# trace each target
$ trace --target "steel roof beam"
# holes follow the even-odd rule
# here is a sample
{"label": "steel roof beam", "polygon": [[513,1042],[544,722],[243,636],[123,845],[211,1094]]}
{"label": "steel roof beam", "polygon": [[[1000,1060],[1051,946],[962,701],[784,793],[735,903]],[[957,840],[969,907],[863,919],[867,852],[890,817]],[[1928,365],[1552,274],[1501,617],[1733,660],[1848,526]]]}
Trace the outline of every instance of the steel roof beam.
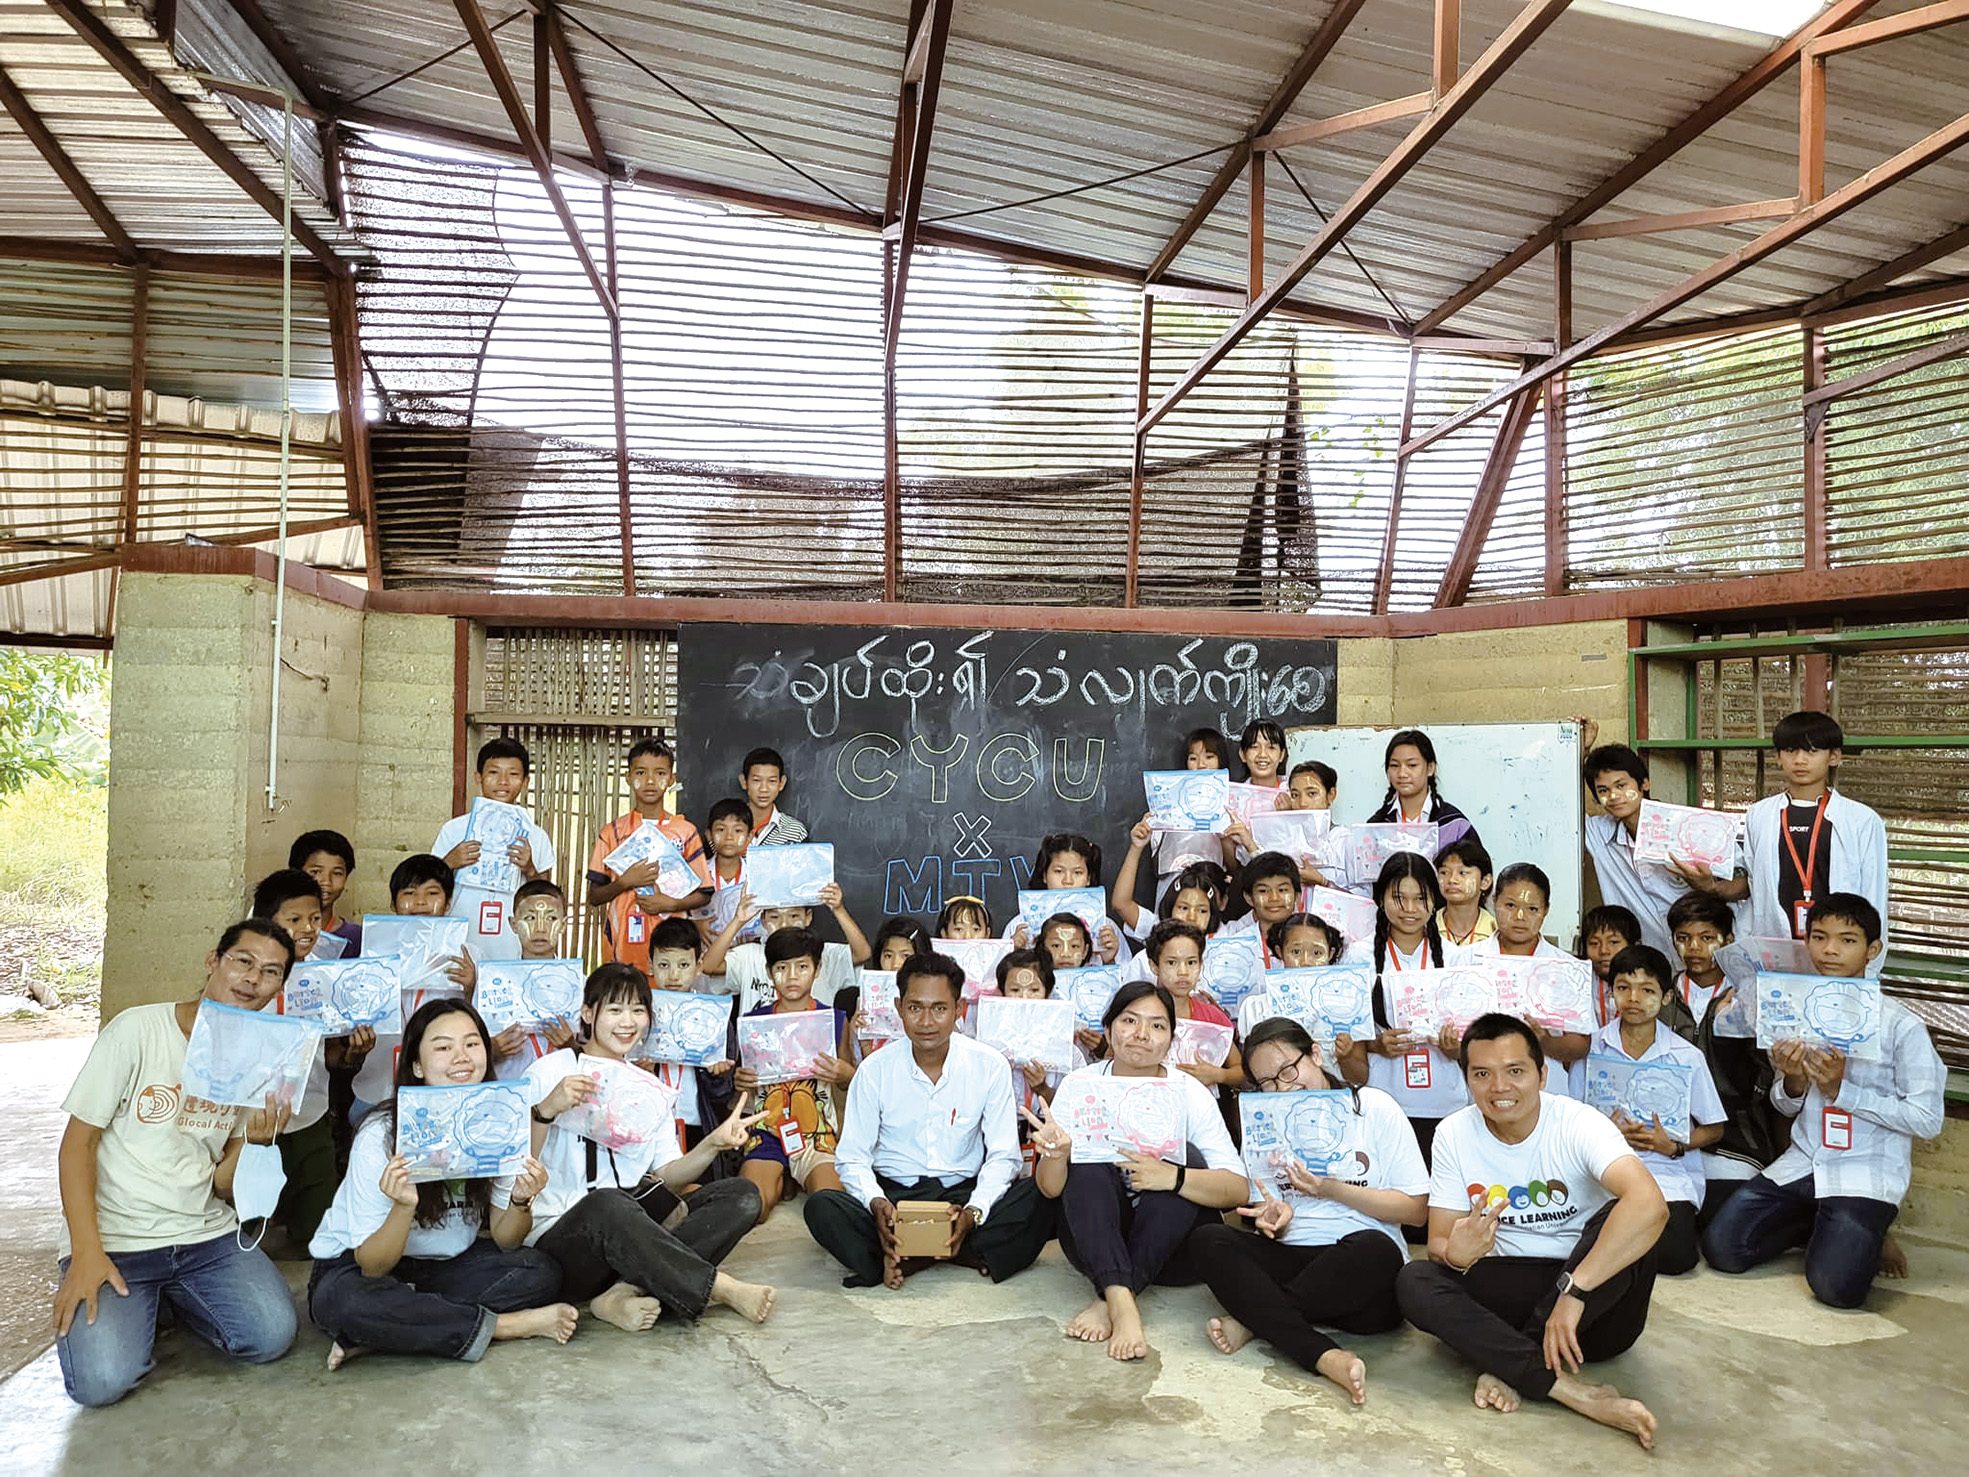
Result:
{"label": "steel roof beam", "polygon": [[1631,331],[1646,325],[1863,204],[1937,160],[1969,143],[1969,114],[1965,114],[1813,205],[1808,206],[1732,253],[1716,261],[1625,316],[1584,337],[1471,406],[1411,440],[1401,449],[1409,455],[1470,423],[1513,396],[1534,387]]}
{"label": "steel roof beam", "polygon": [[1864,15],[1880,0],[1836,0],[1830,8],[1800,28],[1625,165],[1417,323],[1417,333],[1430,333],[1553,245],[1567,227],[1577,225],[1599,211],[1761,91],[1793,64],[1811,41]]}
{"label": "steel roof beam", "polygon": [[1529,0],[1458,82],[1332,215],[1318,234],[1215,343],[1209,347],[1138,424],[1143,431],[1152,428],[1256,327],[1320,261],[1337,248],[1354,227],[1406,176],[1567,8],[1571,0]]}
{"label": "steel roof beam", "polygon": [[1261,109],[1248,130],[1247,141],[1231,151],[1204,192],[1142,275],[1150,283],[1162,277],[1243,172],[1251,150],[1250,140],[1274,131],[1340,39],[1366,0],[1336,0],[1323,22]]}
{"label": "steel roof beam", "polygon": [[138,260],[138,247],[112,211],[69,155],[4,68],[0,66],[0,103],[57,176],[73,198],[89,215],[124,260],[133,264]]}

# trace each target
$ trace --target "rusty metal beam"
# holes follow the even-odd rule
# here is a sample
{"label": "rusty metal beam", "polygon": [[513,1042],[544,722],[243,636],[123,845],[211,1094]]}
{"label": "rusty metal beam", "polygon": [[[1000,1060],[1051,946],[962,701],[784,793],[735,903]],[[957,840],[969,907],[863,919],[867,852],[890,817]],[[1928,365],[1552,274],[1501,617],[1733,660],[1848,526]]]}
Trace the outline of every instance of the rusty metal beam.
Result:
{"label": "rusty metal beam", "polygon": [[65,150],[3,67],[0,67],[0,103],[67,189],[116,249],[121,259],[133,263],[137,260],[138,247],[109,207]]}
{"label": "rusty metal beam", "polygon": [[1814,405],[1825,404],[1945,360],[1969,354],[1969,333],[1962,333],[1904,354],[1871,369],[1828,383],[1821,378],[1818,384],[1808,386],[1802,402],[1808,410]]}
{"label": "rusty metal beam", "polygon": [[1824,61],[1808,47],[1800,60],[1800,97],[1797,206],[1810,205],[1824,198],[1826,155],[1826,69]]}
{"label": "rusty metal beam", "polygon": [[1803,316],[1810,317],[1836,310],[1857,299],[1864,298],[1890,287],[1901,278],[1960,251],[1969,251],[1969,224],[1964,224],[1806,302],[1799,310]]}
{"label": "rusty metal beam", "polygon": [[551,5],[543,4],[534,12],[532,28],[532,53],[533,117],[534,129],[542,150],[552,157],[552,101],[553,61],[550,37],[553,12]]}
{"label": "rusty metal beam", "polygon": [[[1567,445],[1566,436],[1567,377],[1563,372],[1552,377],[1545,387],[1545,487],[1544,532],[1545,552],[1544,593],[1550,597],[1564,594],[1568,549],[1568,524],[1566,500]],[[1573,283],[1570,245],[1562,240],[1554,245],[1554,347],[1563,348],[1573,336]]]}
{"label": "rusty metal beam", "polygon": [[[1146,434],[1138,430],[1134,432],[1123,605],[1132,610],[1139,605],[1140,565],[1146,467]],[[1136,403],[1137,421],[1146,409],[1152,362],[1154,313],[1154,297],[1145,293],[1141,300]]]}
{"label": "rusty metal beam", "polygon": [[617,317],[617,304],[602,269],[597,266],[556,178],[554,161],[532,124],[527,108],[492,31],[475,0],[454,0],[454,5],[513,130],[567,236],[570,245],[609,319]]}
{"label": "rusty metal beam", "polygon": [[1255,301],[1263,290],[1266,260],[1265,233],[1265,155],[1255,151],[1251,154],[1248,166],[1247,278],[1246,301]]}
{"label": "rusty metal beam", "polygon": [[1199,357],[1143,419],[1143,429],[1150,428],[1187,395],[1354,228],[1509,70],[1512,65],[1565,10],[1571,0],[1530,0],[1435,107],[1329,218],[1325,226],[1224,334]]}
{"label": "rusty metal beam", "polygon": [[[1398,451],[1394,463],[1392,488],[1380,563],[1377,573],[1371,608],[1375,615],[1386,615],[1389,606],[1402,500],[1409,459]],[[1418,376],[1420,350],[1411,344],[1397,446],[1406,441],[1411,433]]]}
{"label": "rusty metal beam", "polygon": [[1567,243],[1661,233],[1762,219],[1781,218],[1794,213],[1805,202],[1791,196],[1679,213],[1643,216],[1620,221],[1567,227],[1560,238]]}
{"label": "rusty metal beam", "polygon": [[1542,394],[1542,387],[1529,387],[1510,402],[1501,421],[1457,547],[1438,589],[1436,607],[1460,606],[1465,601],[1490,530]]}
{"label": "rusty metal beam", "polygon": [[[259,83],[201,73],[197,80],[206,90],[236,97],[275,109],[287,109],[289,99],[279,88]],[[296,97],[291,107],[296,118],[320,124],[329,122],[331,115]]]}
{"label": "rusty metal beam", "polygon": [[[1336,0],[1322,23],[1260,110],[1248,133],[1252,139],[1274,131],[1367,0]],[[1249,151],[1248,144],[1233,150],[1220,166],[1216,175],[1145,271],[1142,279],[1152,282],[1166,275],[1170,267],[1243,171]]]}
{"label": "rusty metal beam", "polygon": [[1406,449],[1413,452],[1462,427],[1522,391],[1538,385],[1630,331],[1642,327],[1859,206],[1928,165],[1969,143],[1969,114],[1965,114],[1813,205],[1808,206],[1732,253],[1711,264],[1655,298],[1559,352],[1505,386],[1410,441]]}
{"label": "rusty metal beam", "polygon": [[[1804,455],[1802,485],[1803,565],[1809,571],[1820,571],[1828,567],[1827,445],[1824,413],[1804,418]],[[1803,363],[1803,387],[1807,397],[1824,385],[1827,359],[1824,331],[1810,326],[1802,333]]]}
{"label": "rusty metal beam", "polygon": [[1818,58],[1922,32],[1969,19],[1969,0],[1940,0],[1923,8],[1845,28],[1841,32],[1816,39],[1805,48],[1808,56]]}
{"label": "rusty metal beam", "polygon": [[1455,86],[1460,70],[1460,0],[1435,0],[1435,10],[1432,53],[1433,65],[1433,90],[1437,98],[1444,96]]}
{"label": "rusty metal beam", "polygon": [[[136,91],[276,222],[284,216],[280,192],[263,181],[162,79],[152,72],[84,0],[45,0],[47,4]],[[304,219],[296,213],[289,226],[295,239],[327,270],[339,276],[349,272],[348,262]]]}
{"label": "rusty metal beam", "polygon": [[608,182],[614,181],[613,166],[585,85],[581,76],[558,10],[550,7],[543,12],[546,25],[548,44],[560,75],[563,89],[589,152],[591,166]]}
{"label": "rusty metal beam", "polygon": [[1584,222],[1757,94],[1788,69],[1811,40],[1844,26],[1870,10],[1880,0],[1836,0],[1826,11],[1805,24],[1639,154],[1418,322],[1417,332],[1431,332],[1551,246],[1566,227]]}
{"label": "rusty metal beam", "polygon": [[[166,250],[139,246],[135,259],[157,271],[190,276],[278,281],[282,272],[280,258]],[[115,247],[98,243],[0,235],[0,256],[21,260],[55,262],[121,268],[132,266]],[[294,281],[317,284],[330,280],[328,273],[314,261],[297,258],[293,263]]]}
{"label": "rusty metal beam", "polygon": [[[224,0],[246,28],[268,53],[293,85],[297,94],[313,110],[324,117],[333,113],[335,100],[310,77],[302,54],[266,13],[258,0]],[[277,99],[273,106],[282,106]]]}
{"label": "rusty metal beam", "polygon": [[140,263],[133,273],[131,359],[129,375],[129,409],[122,484],[122,536],[125,541],[135,541],[138,533],[147,370],[150,269]]}
{"label": "rusty metal beam", "polygon": [[948,38],[953,0],[927,0],[910,41],[912,53],[921,42],[924,58],[920,79],[902,84],[908,122],[906,145],[898,148],[902,168],[897,184],[891,219],[885,222],[885,236],[893,239],[897,247],[884,331],[884,357],[893,364],[905,309],[908,277],[921,226],[921,211],[942,70]]}
{"label": "rusty metal beam", "polygon": [[333,281],[325,288],[341,418],[343,464],[351,514],[360,519],[363,528],[368,578],[379,588],[382,582],[373,465],[367,430],[356,284],[352,278]]}
{"label": "rusty metal beam", "polygon": [[1432,92],[1422,92],[1338,114],[1315,122],[1278,129],[1252,140],[1249,147],[1252,152],[1260,154],[1424,114],[1433,106],[1438,97]]}

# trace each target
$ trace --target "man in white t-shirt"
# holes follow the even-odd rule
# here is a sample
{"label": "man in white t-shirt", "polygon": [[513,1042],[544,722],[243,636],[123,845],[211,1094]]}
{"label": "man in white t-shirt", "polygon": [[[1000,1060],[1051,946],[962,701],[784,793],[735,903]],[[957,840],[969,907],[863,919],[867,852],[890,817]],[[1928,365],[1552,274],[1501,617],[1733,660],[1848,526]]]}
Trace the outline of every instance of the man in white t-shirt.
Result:
{"label": "man in white t-shirt", "polygon": [[[449,912],[471,922],[470,947],[480,959],[518,959],[522,949],[510,917],[515,892],[525,882],[552,875],[557,861],[552,841],[541,827],[527,819],[523,836],[507,845],[505,855],[490,854],[472,835],[472,810],[445,822],[430,850],[455,870]],[[488,741],[478,752],[476,772],[482,798],[509,807],[517,805],[530,777],[530,757],[521,741],[503,737]],[[506,809],[498,813],[511,818],[515,813]]]}
{"label": "man in white t-shirt", "polygon": [[1609,1118],[1569,1098],[1546,1094],[1544,1053],[1533,1029],[1515,1017],[1495,1013],[1482,1016],[1464,1034],[1460,1060],[1473,1104],[1442,1120],[1433,1144],[1428,1261],[1410,1262],[1397,1276],[1397,1296],[1410,1323],[1438,1337],[1482,1370],[1474,1395],[1479,1406],[1509,1413],[1524,1395],[1555,1400],[1601,1423],[1631,1432],[1644,1448],[1652,1448],[1657,1420],[1642,1403],[1578,1378],[1581,1364],[1611,1357],[1632,1346],[1645,1325],[1655,1274],[1654,1246],[1669,1216],[1660,1188]]}
{"label": "man in white t-shirt", "polygon": [[246,1111],[186,1097],[181,1082],[190,1033],[202,1000],[258,1011],[278,994],[293,963],[293,940],[278,925],[256,919],[228,927],[205,962],[205,987],[198,998],[128,1008],[103,1028],[62,1107],[70,1115],[58,1155],[63,1211],[62,1280],[53,1303],[58,1355],[68,1395],[85,1407],[114,1404],[150,1372],[160,1299],[169,1300],[181,1324],[229,1356],[254,1364],[278,1359],[293,1343],[297,1318],[286,1283],[268,1256],[236,1241],[239,1219],[231,1203],[244,1140],[250,1135],[264,1160],[287,1112]]}

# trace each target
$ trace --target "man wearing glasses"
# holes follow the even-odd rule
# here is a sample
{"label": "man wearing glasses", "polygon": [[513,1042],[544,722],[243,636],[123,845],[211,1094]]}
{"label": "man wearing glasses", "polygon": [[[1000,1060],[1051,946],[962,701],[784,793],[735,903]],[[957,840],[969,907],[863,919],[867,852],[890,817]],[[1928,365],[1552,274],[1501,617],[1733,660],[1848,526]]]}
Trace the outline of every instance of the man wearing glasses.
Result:
{"label": "man wearing glasses", "polygon": [[1585,817],[1584,839],[1603,901],[1630,909],[1641,926],[1643,941],[1672,960],[1678,957],[1666,918],[1667,910],[1691,888],[1667,866],[1654,862],[1636,862],[1634,850],[1642,802],[1649,793],[1648,762],[1629,746],[1614,744],[1590,748],[1598,726],[1582,720],[1582,745],[1590,747],[1584,766],[1584,785],[1605,813]]}
{"label": "man wearing glasses", "polygon": [[180,1083],[190,1034],[202,1000],[259,1011],[280,992],[293,962],[292,938],[276,924],[252,919],[229,927],[206,959],[204,991],[193,999],[132,1007],[104,1027],[63,1105],[70,1118],[59,1149],[59,1179],[65,1220],[60,1284],[52,1310],[66,1392],[85,1407],[117,1402],[150,1371],[160,1298],[169,1300],[180,1323],[224,1353],[251,1364],[272,1361],[286,1352],[296,1334],[295,1310],[284,1279],[265,1253],[238,1244],[233,1181],[246,1137],[269,1144],[284,1124],[286,1109],[248,1111],[187,1098]]}

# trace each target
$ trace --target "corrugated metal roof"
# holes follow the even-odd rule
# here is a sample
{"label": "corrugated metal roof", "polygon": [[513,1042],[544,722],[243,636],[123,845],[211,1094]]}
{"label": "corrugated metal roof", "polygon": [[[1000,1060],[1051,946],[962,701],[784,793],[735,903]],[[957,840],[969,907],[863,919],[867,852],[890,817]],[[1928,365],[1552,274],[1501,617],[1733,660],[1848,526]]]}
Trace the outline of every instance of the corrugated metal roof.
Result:
{"label": "corrugated metal roof", "polygon": [[[40,0],[0,0],[0,63],[111,212],[140,246],[158,249],[273,255],[281,249],[279,224],[99,57],[93,48]],[[0,113],[0,234],[97,243],[104,238],[10,118]],[[280,161],[228,108],[184,74],[139,12],[115,3],[99,6],[110,29],[277,195],[282,187]],[[339,228],[321,205],[296,190],[295,211],[340,250],[359,255],[353,238]]]}
{"label": "corrugated metal roof", "polygon": [[[1330,7],[1249,0],[1002,0],[955,7],[924,201],[926,221],[1086,185],[1236,141]],[[1337,253],[1308,279],[1304,297],[1385,315],[1383,292],[1410,318],[1439,304],[1723,87],[1763,53],[1752,38],[1648,25],[1626,15],[1576,11],[1563,16],[1349,239],[1360,265]],[[879,209],[885,190],[908,0],[708,0],[704,3],[577,3],[561,7],[609,149],[629,164],[831,205],[839,201],[667,91],[623,56],[635,58],[862,209]],[[262,0],[328,91],[404,117],[508,137],[508,125],[470,48],[393,83],[464,39],[454,8],[443,0]],[[1828,159],[1834,188],[1969,106],[1969,26],[1833,59]],[[1803,300],[1960,223],[1969,163],[1943,163],[1673,315],[1682,319]],[[1076,254],[1138,271],[1155,256],[1218,166],[1217,155],[1062,199],[967,216],[964,227],[1005,242]],[[1797,88],[1791,72],[1633,191],[1602,218],[1719,206],[1795,191]],[[1428,86],[1431,0],[1376,0],[1358,16],[1286,121],[1307,121]],[[1749,226],[1582,243],[1575,254],[1575,326],[1582,333],[1626,311],[1757,232]],[[1397,123],[1282,154],[1321,207],[1340,202],[1406,130]],[[1550,334],[1549,275],[1540,269],[1510,278],[1456,320],[1459,328],[1515,339]],[[1232,284],[1243,278],[1243,186],[1238,186],[1180,259],[1179,271]],[[1318,218],[1277,168],[1267,202],[1270,256],[1279,265],[1318,230]],[[1518,10],[1521,0],[1464,0],[1462,59],[1467,66]],[[499,42],[517,77],[528,75],[528,25],[507,25]],[[579,151],[573,120],[557,110],[553,131],[563,150]],[[1893,15],[1919,0],[1888,0],[1873,13]]]}

